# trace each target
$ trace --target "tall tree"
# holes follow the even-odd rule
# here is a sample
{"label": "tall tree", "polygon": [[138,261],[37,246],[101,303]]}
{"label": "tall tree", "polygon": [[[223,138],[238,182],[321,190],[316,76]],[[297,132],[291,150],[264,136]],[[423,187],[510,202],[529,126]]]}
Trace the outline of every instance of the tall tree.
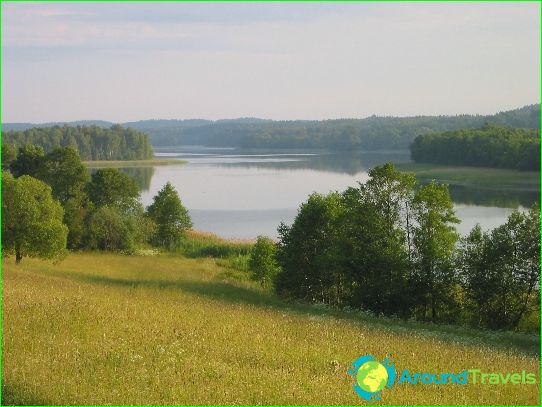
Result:
{"label": "tall tree", "polygon": [[409,315],[409,260],[412,256],[411,251],[412,226],[411,221],[411,203],[415,181],[414,175],[400,173],[391,163],[376,167],[369,171],[369,180],[357,188],[350,188],[344,194],[346,208],[346,214],[342,229],[344,244],[350,245],[344,256],[350,259],[350,267],[355,283],[354,304],[375,312],[405,316]]}
{"label": "tall tree", "polygon": [[63,210],[61,206],[52,196],[50,187],[41,181],[26,175],[14,179],[9,173],[3,173],[2,180],[2,251],[3,255],[15,254],[17,264],[21,261],[24,256],[47,258],[47,259],[61,257],[65,252],[68,228],[63,224]]}
{"label": "tall tree", "polygon": [[183,205],[177,192],[173,186],[168,182],[158,193],[153,199],[153,203],[147,208],[147,214],[156,223],[156,230],[153,241],[157,245],[168,248],[173,248],[178,245],[184,235],[185,231],[192,227],[192,223],[187,210]]}
{"label": "tall tree", "polygon": [[453,258],[455,251],[455,245],[459,238],[454,225],[460,222],[455,215],[453,204],[450,197],[447,185],[438,184],[433,182],[418,189],[413,201],[413,218],[417,224],[413,229],[413,241],[416,260],[416,280],[415,284],[418,302],[423,319],[430,313],[431,320],[436,321],[439,317],[438,313],[439,309],[450,308],[453,304],[452,290],[456,279],[453,264]]}

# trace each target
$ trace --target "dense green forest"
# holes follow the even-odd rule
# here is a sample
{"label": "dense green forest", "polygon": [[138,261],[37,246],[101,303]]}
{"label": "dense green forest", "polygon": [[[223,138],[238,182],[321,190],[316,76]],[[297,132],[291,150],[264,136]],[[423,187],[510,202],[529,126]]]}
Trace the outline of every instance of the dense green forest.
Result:
{"label": "dense green forest", "polygon": [[536,129],[518,129],[485,125],[481,128],[477,129],[465,129],[441,133],[435,133],[417,136],[411,145],[411,156],[414,161],[422,163],[429,163],[517,169],[538,171],[540,167],[540,131]]}
{"label": "dense green forest", "polygon": [[104,128],[95,125],[87,126],[70,126],[65,125],[42,128],[34,128],[18,131],[5,131],[2,135],[3,144],[19,147],[29,144],[40,146],[47,152],[52,152],[55,148],[71,146],[76,149],[83,160],[129,160],[148,159],[153,157],[153,150],[148,135],[132,128],[124,128],[119,125],[114,125],[109,128]]}
{"label": "dense green forest", "polygon": [[[195,145],[255,148],[321,148],[333,150],[342,150],[363,149],[367,150],[384,149],[407,149],[417,135],[468,128],[478,128],[487,122],[497,126],[538,129],[540,125],[540,105],[536,104],[513,110],[490,115],[425,116],[407,117],[383,117],[373,116],[362,119],[345,119],[314,121],[299,120],[293,121],[278,121],[249,118],[213,121],[200,119],[186,120],[147,120],[124,123],[121,125],[148,133],[154,146]],[[3,130],[24,129],[35,125],[22,123],[9,123],[2,126]],[[106,122],[92,122],[98,125],[112,125]],[[47,127],[56,123],[41,125]]]}

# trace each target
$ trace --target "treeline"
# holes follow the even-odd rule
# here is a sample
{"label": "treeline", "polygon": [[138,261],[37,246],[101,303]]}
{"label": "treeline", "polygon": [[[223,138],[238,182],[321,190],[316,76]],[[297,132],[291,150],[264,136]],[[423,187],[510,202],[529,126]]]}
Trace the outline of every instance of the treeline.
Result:
{"label": "treeline", "polygon": [[128,124],[138,129],[140,125],[150,135],[153,145],[160,146],[185,145],[197,145],[252,148],[282,148],[321,149],[349,151],[355,149],[373,150],[380,149],[407,149],[417,135],[466,128],[477,128],[488,122],[498,125],[528,128],[540,128],[540,105],[534,105],[511,111],[489,116],[473,115],[445,116],[424,116],[400,118],[396,117],[378,117],[374,116],[363,119],[347,119],[316,121],[267,121],[252,119],[210,122],[200,121],[155,121],[137,122]]}
{"label": "treeline", "polygon": [[2,187],[2,253],[6,256],[14,254],[18,263],[26,256],[48,258],[60,258],[68,249],[91,249],[119,251],[130,253],[148,245],[171,249],[178,245],[187,229],[191,227],[191,220],[175,189],[168,183],[156,195],[152,204],[146,210],[140,202],[140,190],[135,181],[124,173],[112,168],[99,169],[90,176],[74,147],[60,147],[46,154],[42,146],[26,145],[19,149],[15,159],[3,160]]}
{"label": "treeline", "polygon": [[503,168],[538,171],[540,167],[540,129],[526,129],[499,127],[486,124],[480,129],[465,129],[441,133],[421,135],[415,138],[410,147],[411,157],[415,162]]}
{"label": "treeline", "polygon": [[[121,125],[148,133],[154,146],[197,145],[231,147],[260,148],[290,148],[342,150],[363,149],[367,150],[386,149],[407,149],[417,135],[468,128],[478,128],[486,122],[499,126],[536,129],[540,128],[540,105],[536,104],[492,115],[423,116],[409,117],[381,117],[373,116],[362,119],[346,119],[315,121],[277,121],[252,118],[233,119],[212,121],[200,119],[182,120],[145,120],[125,123]],[[9,123],[1,125],[3,130],[31,128],[35,125],[24,123]],[[111,125],[106,122],[90,122],[102,126]],[[48,127],[57,124],[49,123],[41,126]]]}
{"label": "treeline", "polygon": [[267,238],[260,237],[252,253],[251,267],[257,280],[273,288],[283,297],[345,308],[361,309],[375,314],[442,323],[468,324],[491,329],[517,329],[526,318],[539,318],[540,248],[540,210],[534,207],[528,213],[514,212],[505,224],[489,232],[483,232],[478,225],[465,238],[460,238],[454,225],[458,223],[446,185],[434,183],[417,187],[414,175],[400,173],[390,163],[371,169],[367,183],[340,193],[334,192],[327,195],[313,194],[302,204],[292,225],[279,227],[280,240],[277,245]]}
{"label": "treeline", "polygon": [[18,148],[28,144],[41,146],[46,152],[50,152],[59,147],[71,147],[77,150],[82,160],[128,160],[149,159],[153,157],[153,149],[150,143],[149,136],[137,130],[129,128],[124,128],[119,125],[114,125],[109,128],[104,128],[97,126],[69,126],[65,125],[42,128],[32,128],[20,131],[5,131],[2,135],[2,143]]}

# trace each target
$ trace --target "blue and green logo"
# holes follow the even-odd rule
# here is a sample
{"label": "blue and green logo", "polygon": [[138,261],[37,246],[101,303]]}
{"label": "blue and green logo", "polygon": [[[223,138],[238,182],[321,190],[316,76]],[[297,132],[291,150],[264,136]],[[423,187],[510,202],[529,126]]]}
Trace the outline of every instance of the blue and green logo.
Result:
{"label": "blue and green logo", "polygon": [[[537,383],[536,374],[525,371],[500,373],[492,372],[485,372],[480,369],[464,369],[456,373],[448,372],[413,372],[405,368],[400,373],[396,384],[399,386],[404,385],[464,385],[468,383],[486,385],[532,385]],[[355,360],[352,364],[352,368],[347,372],[354,377],[353,388],[359,396],[368,401],[380,400],[382,389],[391,389],[396,381],[396,370],[388,357],[383,362],[379,362],[371,355],[365,355]]]}
{"label": "blue and green logo", "polygon": [[368,401],[380,400],[380,394],[384,388],[391,388],[395,382],[396,371],[394,366],[387,357],[383,363],[376,361],[374,357],[370,355],[365,355],[355,360],[352,364],[353,368],[347,372],[355,377],[354,389],[358,395]]}

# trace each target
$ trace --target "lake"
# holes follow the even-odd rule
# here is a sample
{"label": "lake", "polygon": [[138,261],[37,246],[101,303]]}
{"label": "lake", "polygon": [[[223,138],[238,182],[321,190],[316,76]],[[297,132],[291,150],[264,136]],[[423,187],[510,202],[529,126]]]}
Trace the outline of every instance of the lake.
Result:
{"label": "lake", "polygon": [[[374,166],[388,161],[402,163],[411,161],[409,152],[333,153],[314,151],[247,151],[230,148],[209,148],[194,146],[156,149],[156,157],[167,159],[176,158],[185,160],[188,164],[158,166],[146,168],[127,168],[122,170],[135,177],[142,188],[142,201],[146,207],[152,202],[152,198],[167,181],[171,182],[179,193],[184,204],[189,210],[195,229],[214,233],[225,238],[252,239],[259,235],[277,236],[276,229],[280,222],[291,224],[296,215],[299,206],[311,192],[327,193],[332,190],[340,191],[368,179],[367,171]],[[488,190],[451,186],[450,190],[458,217],[463,221],[456,227],[461,234],[467,233],[477,222],[485,229],[493,228],[505,222],[514,207],[526,208],[538,199],[539,192]]]}

